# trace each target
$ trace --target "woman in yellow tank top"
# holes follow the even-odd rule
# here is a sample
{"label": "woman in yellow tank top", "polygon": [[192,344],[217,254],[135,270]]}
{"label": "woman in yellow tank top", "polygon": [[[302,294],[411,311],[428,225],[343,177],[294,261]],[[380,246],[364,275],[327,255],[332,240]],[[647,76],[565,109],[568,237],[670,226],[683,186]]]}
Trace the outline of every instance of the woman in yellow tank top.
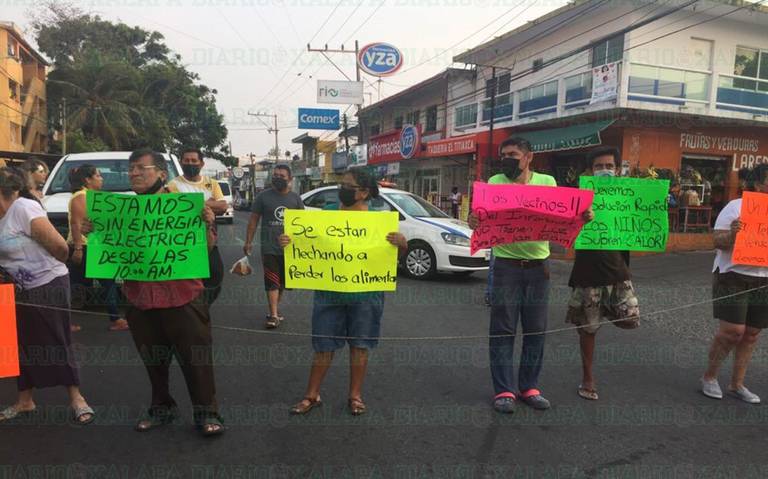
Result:
{"label": "woman in yellow tank top", "polygon": [[[101,190],[103,183],[103,179],[98,169],[92,165],[86,164],[73,169],[69,173],[69,179],[73,195],[69,201],[68,214],[69,231],[67,241],[70,247],[70,258],[67,264],[69,268],[72,292],[84,294],[87,289],[93,287],[93,282],[85,277],[85,272],[87,245],[87,236],[82,233],[82,225],[86,217],[86,195],[88,190]],[[127,321],[119,316],[117,286],[114,281],[100,279],[99,282],[106,294],[105,302],[110,318],[111,324],[109,328],[111,331],[128,330]],[[72,330],[79,330],[80,326],[74,325]]]}

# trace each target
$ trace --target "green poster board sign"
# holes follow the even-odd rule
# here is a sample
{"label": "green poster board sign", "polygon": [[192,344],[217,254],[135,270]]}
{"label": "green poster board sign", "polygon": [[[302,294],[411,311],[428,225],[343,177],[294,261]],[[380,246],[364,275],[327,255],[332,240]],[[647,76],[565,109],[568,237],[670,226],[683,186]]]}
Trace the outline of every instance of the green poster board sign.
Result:
{"label": "green poster board sign", "polygon": [[176,193],[149,195],[130,195],[88,190],[86,198],[88,216],[94,228],[88,236],[86,264],[86,278],[124,279],[142,281],[156,281],[209,278],[209,270],[206,225],[201,216],[204,204],[203,193]]}
{"label": "green poster board sign", "polygon": [[575,243],[575,249],[647,251],[660,252],[665,251],[669,233],[668,204],[669,180],[611,177],[582,177],[579,181],[580,188],[594,190],[595,194],[592,207],[595,215],[594,220],[584,226]]}

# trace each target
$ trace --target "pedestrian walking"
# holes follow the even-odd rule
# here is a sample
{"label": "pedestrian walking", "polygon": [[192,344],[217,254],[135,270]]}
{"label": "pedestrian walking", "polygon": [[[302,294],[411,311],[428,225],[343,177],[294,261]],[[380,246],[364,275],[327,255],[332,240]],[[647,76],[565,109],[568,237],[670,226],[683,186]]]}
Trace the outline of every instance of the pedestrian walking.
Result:
{"label": "pedestrian walking", "polygon": [[[602,321],[611,321],[614,325],[626,329],[638,328],[639,322],[639,306],[631,280],[629,265],[629,251],[577,250],[569,282],[572,292],[566,315],[566,322],[578,326],[579,339],[582,364],[582,380],[577,389],[578,395],[584,399],[595,400],[599,398],[592,371],[596,337]],[[619,150],[611,147],[599,147],[587,153],[587,174],[594,176],[616,176],[619,172],[618,167],[621,163]],[[584,219],[590,221],[594,218],[590,208]]]}
{"label": "pedestrian walking", "polygon": [[261,192],[255,199],[247,229],[246,239],[243,250],[246,256],[250,256],[252,249],[252,244],[258,224],[261,220],[261,252],[264,275],[264,284],[267,296],[269,312],[266,316],[266,329],[277,328],[284,318],[279,312],[279,306],[285,288],[283,248],[279,245],[279,238],[283,231],[284,214],[286,209],[305,209],[300,196],[291,190],[292,174],[289,165],[279,164],[273,168],[271,183],[272,187]]}
{"label": "pedestrian walking", "polygon": [[48,220],[46,213],[29,188],[25,173],[15,168],[2,168],[0,172],[0,265],[5,277],[16,285],[16,323],[18,339],[20,375],[17,380],[18,395],[15,404],[0,411],[0,423],[36,412],[33,394],[36,389],[62,386],[67,389],[72,416],[76,424],[85,425],[94,421],[95,413],[81,394],[79,372],[71,345],[70,316],[70,293],[67,267],[63,264],[68,255],[67,243]]}
{"label": "pedestrian walking", "polygon": [[[169,182],[168,187],[169,192],[199,192],[204,195],[205,203],[217,216],[225,213],[228,206],[218,181],[200,174],[204,164],[202,151],[195,147],[184,147],[181,152],[181,166],[183,175],[175,178]],[[220,294],[224,275],[224,264],[218,246],[214,246],[209,255],[209,264],[210,276],[203,281],[206,292],[206,300],[210,306]]]}
{"label": "pedestrian walking", "polygon": [[[309,380],[303,399],[290,410],[294,414],[306,414],[321,403],[320,390],[323,381],[331,365],[335,352],[348,344],[350,348],[350,378],[348,398],[349,411],[353,415],[362,415],[368,410],[362,398],[362,388],[367,369],[369,350],[377,347],[384,305],[384,292],[356,292],[352,293],[321,291],[315,291],[312,318],[312,343],[314,354]],[[378,186],[372,176],[360,169],[352,169],[344,175],[339,190],[340,209],[346,211],[368,211],[368,202],[379,197]],[[407,242],[404,236],[397,232],[389,232],[386,240],[398,247],[400,256],[408,252]],[[283,233],[279,238],[281,247],[288,246],[291,238]]]}
{"label": "pedestrian walking", "polygon": [[459,215],[459,209],[461,201],[461,195],[457,186],[453,186],[450,197],[451,205],[452,217],[458,219]]}
{"label": "pedestrian walking", "polygon": [[[761,331],[768,326],[768,267],[734,264],[732,257],[736,234],[747,226],[739,219],[743,200],[739,198],[729,202],[719,214],[715,222],[714,243],[717,251],[713,267],[713,314],[720,324],[710,347],[708,366],[701,380],[701,392],[710,398],[722,399],[723,395],[718,379],[718,372],[725,358],[734,350],[733,370],[728,389],[728,393],[750,404],[760,404],[760,397],[748,389],[744,383],[746,371]],[[743,181],[745,190],[768,194],[768,164],[760,164],[752,169],[739,171],[739,176]]]}
{"label": "pedestrian walking", "polygon": [[[94,165],[85,164],[70,170],[69,177],[72,193],[68,206],[68,233],[67,242],[70,252],[67,266],[69,270],[70,286],[73,293],[82,297],[88,297],[88,291],[94,288],[92,279],[86,278],[87,237],[82,231],[84,222],[86,218],[86,195],[89,190],[98,191],[102,189],[103,179],[99,171]],[[129,329],[127,320],[121,317],[118,306],[119,300],[119,289],[115,281],[110,279],[99,279],[100,288],[105,292],[106,305],[110,322],[109,331],[123,331]],[[72,324],[73,331],[79,331],[82,327]]]}
{"label": "pedestrian walking", "polygon": [[[135,345],[145,365],[151,384],[151,406],[136,424],[136,431],[145,432],[173,421],[178,414],[177,405],[169,390],[169,368],[172,360],[175,356],[182,370],[193,406],[193,420],[204,436],[218,435],[224,432],[224,425],[218,412],[212,358],[212,339],[209,307],[203,296],[204,288],[201,278],[163,281],[125,281],[123,290],[131,306],[126,314]],[[163,155],[148,149],[133,151],[129,158],[129,177],[132,190],[138,195],[154,195],[166,193],[167,165]],[[209,252],[215,244],[215,216],[210,208],[205,207],[203,213],[207,226]]]}

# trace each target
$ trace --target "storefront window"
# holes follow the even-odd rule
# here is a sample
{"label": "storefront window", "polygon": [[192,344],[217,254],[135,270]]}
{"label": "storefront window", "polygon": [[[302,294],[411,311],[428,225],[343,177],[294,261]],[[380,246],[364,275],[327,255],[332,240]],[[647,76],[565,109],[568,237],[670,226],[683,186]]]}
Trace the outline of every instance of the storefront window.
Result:
{"label": "storefront window", "polygon": [[634,64],[631,67],[629,87],[629,92],[637,94],[707,101],[709,94],[709,74],[676,69]]}
{"label": "storefront window", "polygon": [[429,107],[426,111],[426,127],[425,131],[431,132],[437,130],[437,104]]}
{"label": "storefront window", "polygon": [[595,45],[592,50],[592,66],[595,67],[614,62],[621,61],[623,58],[624,42],[624,35],[619,35],[608,40]]}
{"label": "storefront window", "polygon": [[[734,75],[764,80],[768,80],[768,51],[744,47],[737,47],[736,51],[734,71]],[[768,82],[753,81],[742,78],[733,79],[732,86],[735,88],[760,91],[768,91]]]}

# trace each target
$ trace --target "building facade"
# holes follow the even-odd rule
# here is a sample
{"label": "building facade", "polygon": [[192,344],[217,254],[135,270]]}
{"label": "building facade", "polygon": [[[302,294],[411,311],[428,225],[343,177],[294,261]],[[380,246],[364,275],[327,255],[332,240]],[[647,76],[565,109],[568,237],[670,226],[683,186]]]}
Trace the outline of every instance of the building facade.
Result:
{"label": "building facade", "polygon": [[712,208],[712,218],[726,201],[739,195],[738,169],[768,160],[768,34],[768,9],[749,2],[707,0],[661,6],[651,1],[619,2],[577,1],[455,57],[453,61],[473,66],[478,74],[473,79],[451,85],[447,105],[448,136],[475,135],[478,144],[475,176],[483,179],[496,172],[498,144],[511,134],[526,137],[533,143],[536,168],[553,174],[561,185],[573,184],[584,168],[585,152],[597,145],[616,146],[622,153],[624,170],[629,172],[665,170],[686,188],[695,189]]}
{"label": "building facade", "polygon": [[47,151],[48,137],[47,107],[45,86],[47,61],[25,41],[19,29],[12,23],[0,21],[0,152],[18,152],[41,153]]}

